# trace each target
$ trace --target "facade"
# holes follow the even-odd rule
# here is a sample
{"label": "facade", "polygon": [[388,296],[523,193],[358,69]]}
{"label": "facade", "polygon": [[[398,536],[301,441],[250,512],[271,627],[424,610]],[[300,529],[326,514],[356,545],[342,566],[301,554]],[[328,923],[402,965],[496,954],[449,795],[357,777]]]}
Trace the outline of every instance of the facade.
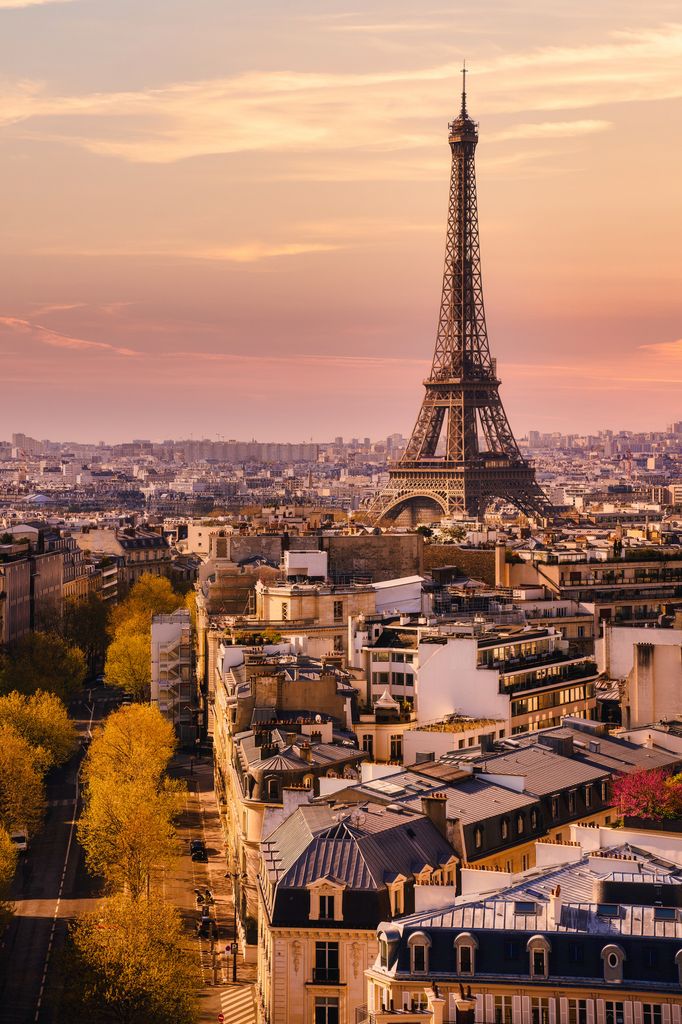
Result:
{"label": "facade", "polygon": [[473,717],[504,721],[509,735],[558,725],[564,715],[594,718],[596,704],[595,683],[598,676],[597,666],[591,657],[572,653],[559,631],[552,628],[491,628],[477,637],[471,629],[456,626],[418,626],[396,620],[377,624],[367,621],[354,623],[352,664],[363,667],[368,680],[368,703],[373,704],[386,691],[402,705],[415,711],[418,724],[440,721],[453,713]]}
{"label": "facade", "polygon": [[377,950],[376,927],[380,920],[412,911],[416,907],[453,898],[457,859],[450,847],[428,817],[410,812],[394,811],[369,804],[340,811],[323,804],[301,806],[262,842],[259,887],[258,997],[261,1024],[354,1024],[365,1001],[364,971],[375,961]]}
{"label": "facade", "polygon": [[362,1020],[378,1024],[436,1024],[457,1020],[456,1005],[463,984],[476,1002],[475,1021],[487,1024],[680,1024],[682,1000],[682,920],[680,916],[682,872],[679,866],[630,843],[618,843],[612,831],[614,846],[584,851],[577,842],[545,848],[545,865],[528,877],[471,879],[472,889],[447,908],[382,923],[377,931],[380,950],[375,964],[368,970],[367,1012]]}
{"label": "facade", "polygon": [[349,616],[372,615],[376,609],[376,591],[372,585],[359,585],[337,586],[327,583],[266,583],[259,581],[256,585],[256,619],[258,623],[270,626],[281,631],[310,631],[309,642],[309,654],[320,657],[330,653],[347,653],[347,625]]}
{"label": "facade", "polygon": [[151,704],[156,705],[165,718],[173,724],[182,745],[194,744],[197,737],[197,713],[191,619],[189,610],[181,608],[172,613],[153,615],[151,629]]}
{"label": "facade", "polygon": [[90,554],[114,556],[120,560],[119,565],[118,586],[119,596],[123,596],[144,573],[148,573],[170,577],[172,570],[172,561],[171,550],[167,540],[162,534],[149,529],[128,528],[123,530],[93,529],[79,533],[75,538],[80,548]]}

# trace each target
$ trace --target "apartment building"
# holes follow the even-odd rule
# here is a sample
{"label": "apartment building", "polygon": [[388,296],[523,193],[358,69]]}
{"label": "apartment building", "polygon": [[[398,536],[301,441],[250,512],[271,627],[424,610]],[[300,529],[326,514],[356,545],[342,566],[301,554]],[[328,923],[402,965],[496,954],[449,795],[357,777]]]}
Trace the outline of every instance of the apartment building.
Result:
{"label": "apartment building", "polygon": [[182,745],[193,747],[198,737],[196,692],[191,620],[189,611],[183,607],[172,613],[153,615],[151,629],[151,703],[156,706],[166,719],[172,723]]}

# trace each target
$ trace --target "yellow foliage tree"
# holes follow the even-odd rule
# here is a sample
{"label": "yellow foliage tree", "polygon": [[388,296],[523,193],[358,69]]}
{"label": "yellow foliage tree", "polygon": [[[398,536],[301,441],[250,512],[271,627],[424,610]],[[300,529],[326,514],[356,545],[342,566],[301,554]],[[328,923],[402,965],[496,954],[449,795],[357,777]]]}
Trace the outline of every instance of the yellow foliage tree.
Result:
{"label": "yellow foliage tree", "polygon": [[160,900],[138,903],[123,894],[102,901],[96,912],[80,919],[71,928],[69,946],[62,974],[66,980],[63,1004],[66,1019],[76,1017],[94,1024],[190,1024],[196,1019],[195,993],[200,983],[194,961],[183,948],[181,926],[178,913]]}
{"label": "yellow foliage tree", "polygon": [[102,876],[110,887],[122,889],[135,901],[150,891],[153,869],[168,865],[178,851],[178,843],[172,821],[177,809],[177,793],[163,790],[157,792],[146,780],[121,782],[115,775],[107,779],[99,779],[89,784],[87,804],[78,824],[78,839],[85,852],[88,869],[94,874]]}
{"label": "yellow foliage tree", "polygon": [[149,629],[153,614],[170,613],[183,605],[183,597],[175,592],[167,578],[144,573],[134,585],[126,599],[113,609],[110,621],[110,626],[115,636],[130,618],[142,618]]}
{"label": "yellow foliage tree", "polygon": [[130,632],[122,626],[117,632],[107,651],[104,672],[107,683],[120,688],[141,700],[148,699],[151,681],[151,654],[149,633]]}
{"label": "yellow foliage tree", "polygon": [[32,695],[25,695],[15,691],[0,699],[0,725],[9,725],[17,732],[34,748],[36,765],[43,772],[68,760],[75,751],[77,744],[77,733],[74,723],[69,717],[64,703],[54,694],[38,690]]}
{"label": "yellow foliage tree", "polygon": [[156,791],[161,788],[163,776],[176,749],[176,737],[172,726],[155,707],[148,705],[134,705],[117,711],[109,715],[103,728],[94,736],[84,766],[84,777],[87,784],[114,778],[124,781],[134,781],[141,778],[146,779]]}
{"label": "yellow foliage tree", "polygon": [[24,737],[8,724],[2,724],[0,728],[0,826],[9,831],[19,826],[27,826],[30,832],[36,829],[42,817],[44,802],[44,791],[40,767],[36,763],[36,753]]}

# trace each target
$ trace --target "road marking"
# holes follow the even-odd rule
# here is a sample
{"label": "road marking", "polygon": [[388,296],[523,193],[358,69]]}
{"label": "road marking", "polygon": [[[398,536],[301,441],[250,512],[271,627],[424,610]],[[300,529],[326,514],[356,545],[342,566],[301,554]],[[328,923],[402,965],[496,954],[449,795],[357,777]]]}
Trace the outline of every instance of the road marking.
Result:
{"label": "road marking", "polygon": [[[35,1023],[39,1020],[46,980],[51,956],[52,946],[56,928],[70,854],[77,817],[77,807],[79,798],[80,776],[81,762],[76,773],[75,784],[74,814],[70,826],[68,839],[64,862],[52,924],[44,965],[40,989],[34,1016]],[[88,726],[88,732],[91,736],[92,723],[95,707],[94,701],[90,711],[90,718]]]}
{"label": "road marking", "polygon": [[253,984],[245,984],[230,988],[220,993],[220,1000],[221,1010],[224,1016],[225,1024],[256,1024],[256,1013]]}

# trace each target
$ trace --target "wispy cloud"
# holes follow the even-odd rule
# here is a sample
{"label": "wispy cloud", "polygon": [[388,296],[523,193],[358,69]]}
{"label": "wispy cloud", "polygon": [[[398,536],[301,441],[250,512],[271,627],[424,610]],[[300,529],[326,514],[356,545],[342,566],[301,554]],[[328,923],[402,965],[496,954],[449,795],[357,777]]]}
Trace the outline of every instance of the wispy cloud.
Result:
{"label": "wispy cloud", "polygon": [[[140,91],[51,96],[43,83],[20,82],[0,93],[0,122],[28,137],[69,142],[97,153],[139,162],[164,163],[200,156],[261,151],[310,154],[361,150],[371,154],[423,149],[434,144],[433,135],[423,129],[428,118],[443,118],[443,82],[451,89],[459,74],[459,61],[415,68],[341,74],[294,71],[251,72],[227,78],[182,82]],[[500,56],[477,63],[472,81],[477,115],[514,114],[571,109],[588,109],[602,105],[682,96],[682,24],[615,34],[599,45],[543,48]],[[578,119],[561,123],[522,124],[498,134],[498,142],[529,138],[558,139],[607,129],[604,120]]]}
{"label": "wispy cloud", "polygon": [[107,343],[74,337],[61,333],[37,323],[22,318],[7,316],[0,316],[0,330],[4,329],[8,332],[25,336],[50,347],[73,350],[87,350],[104,351],[123,356],[135,356],[139,353],[129,348],[120,347]]}
{"label": "wispy cloud", "polygon": [[682,360],[682,338],[671,341],[647,344],[640,346],[640,350],[645,350],[653,353],[666,359]]}
{"label": "wispy cloud", "polygon": [[9,9],[19,9],[36,6],[41,6],[49,4],[62,3],[69,3],[73,0],[0,0],[0,10]]}

